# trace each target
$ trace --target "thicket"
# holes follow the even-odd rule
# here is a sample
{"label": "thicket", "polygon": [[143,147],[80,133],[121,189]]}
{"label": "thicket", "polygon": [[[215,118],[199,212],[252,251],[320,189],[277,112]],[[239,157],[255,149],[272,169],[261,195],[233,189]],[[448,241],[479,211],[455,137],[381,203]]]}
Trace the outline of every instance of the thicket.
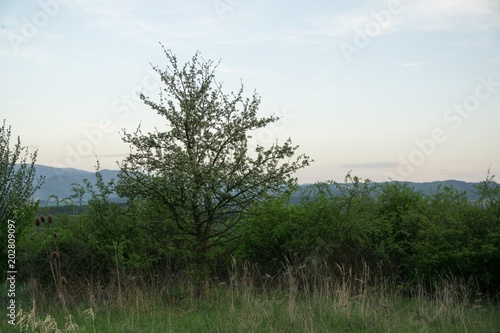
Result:
{"label": "thicket", "polygon": [[[12,257],[15,253],[15,247],[13,247],[12,241],[21,234],[25,227],[29,227],[32,217],[38,209],[38,202],[33,199],[33,195],[40,187],[44,181],[44,177],[36,177],[35,172],[35,164],[37,156],[37,152],[30,153],[26,147],[21,145],[19,136],[15,140],[11,140],[12,133],[11,127],[6,125],[6,121],[4,119],[0,127],[0,217],[1,221],[0,234],[0,248],[1,257],[5,259],[0,262],[1,277],[5,277],[8,267],[7,254],[9,253],[9,264],[13,264]],[[15,227],[13,235],[7,228],[9,219],[13,221]]]}
{"label": "thicket", "polygon": [[[431,292],[445,278],[462,280],[495,297],[500,290],[500,187],[490,175],[476,187],[481,199],[474,201],[468,200],[465,193],[449,187],[441,187],[434,193],[426,195],[398,182],[375,184],[348,174],[345,183],[323,182],[285,192],[257,202],[251,207],[251,214],[236,227],[234,240],[215,246],[210,268],[212,283],[230,282],[230,272],[239,264],[248,262],[264,276],[278,276],[291,266],[304,268],[304,279],[314,279],[314,271],[328,267],[333,275],[346,270],[355,276],[362,276],[368,269],[382,279],[393,281],[403,294],[422,284]],[[23,267],[18,276],[26,281],[35,280],[41,285],[58,288],[61,278],[71,285],[74,297],[88,288],[97,286],[119,288],[132,281],[153,282],[162,276],[190,276],[190,257],[184,248],[179,248],[169,229],[173,226],[144,199],[130,199],[126,205],[109,202],[108,197],[114,189],[114,183],[105,184],[97,172],[97,184],[94,188],[89,182],[75,189],[75,193],[91,192],[92,197],[82,214],[59,213],[47,219],[52,207],[42,208],[32,227],[26,229],[19,241],[19,267]],[[77,195],[62,201],[54,201],[56,205],[80,204]],[[301,197],[299,203],[291,203],[292,195]]]}
{"label": "thicket", "polygon": [[[468,200],[465,192],[460,192],[451,187],[441,187],[434,193],[426,195],[404,184],[393,182],[374,184],[367,180],[362,183],[359,178],[348,174],[344,185],[333,182],[318,183],[305,188],[300,204],[287,204],[288,196],[271,199],[258,205],[256,211],[258,215],[242,227],[242,237],[237,250],[237,257],[259,264],[270,271],[278,270],[288,258],[295,258],[304,264],[315,265],[326,263],[330,266],[339,265],[361,273],[366,266],[399,284],[404,291],[420,283],[426,284],[430,290],[445,277],[457,277],[475,282],[482,290],[495,294],[499,292],[500,280],[500,187],[489,174],[476,189],[481,199],[474,201]],[[333,187],[339,189],[341,194],[334,194]]]}

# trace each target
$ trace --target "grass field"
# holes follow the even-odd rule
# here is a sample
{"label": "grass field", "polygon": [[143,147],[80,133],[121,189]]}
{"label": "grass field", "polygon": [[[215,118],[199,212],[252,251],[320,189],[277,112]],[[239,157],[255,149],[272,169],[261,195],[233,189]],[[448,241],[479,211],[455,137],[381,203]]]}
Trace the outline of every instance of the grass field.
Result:
{"label": "grass field", "polygon": [[278,276],[262,275],[247,265],[233,272],[226,282],[213,281],[201,296],[195,296],[195,290],[188,278],[170,277],[157,278],[153,283],[122,276],[119,286],[115,281],[110,288],[102,288],[99,284],[79,283],[77,288],[70,283],[59,289],[59,293],[41,288],[33,281],[19,286],[16,300],[18,305],[17,324],[14,328],[3,319],[1,332],[249,332],[476,332],[487,333],[500,332],[500,309],[491,299],[476,292],[473,284],[455,279],[444,279],[430,292],[426,292],[421,285],[401,293],[401,286],[387,281],[378,280],[372,274],[366,273],[356,277],[351,272],[341,269],[342,274],[332,276],[308,272],[306,267],[288,267]]}

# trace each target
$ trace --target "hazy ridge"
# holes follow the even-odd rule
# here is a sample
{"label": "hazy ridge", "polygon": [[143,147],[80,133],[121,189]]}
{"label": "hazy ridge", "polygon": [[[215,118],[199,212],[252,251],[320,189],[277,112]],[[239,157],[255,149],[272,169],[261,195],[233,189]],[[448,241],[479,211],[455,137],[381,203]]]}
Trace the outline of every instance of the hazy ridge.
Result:
{"label": "hazy ridge", "polygon": [[[45,176],[45,182],[39,190],[34,195],[35,199],[39,199],[43,205],[48,200],[51,195],[55,195],[60,199],[67,198],[73,194],[72,189],[72,184],[83,184],[83,180],[87,179],[93,184],[95,184],[95,172],[91,172],[87,171],[70,168],[60,168],[41,165],[36,165],[37,176]],[[466,191],[468,199],[474,200],[478,198],[475,187],[478,183],[474,183],[455,180],[447,180],[443,181],[437,181],[417,183],[418,182],[399,182],[407,185],[428,195],[436,192],[439,186],[450,186],[462,192]],[[103,177],[104,182],[108,182],[112,179],[117,177],[119,170],[113,170],[105,169],[100,171]],[[114,195],[110,196],[110,200],[119,200],[118,196]],[[337,189],[332,184],[332,189],[334,193],[339,193]],[[83,197],[84,201],[89,199],[91,195],[87,195]],[[304,184],[300,186],[306,186],[311,184]],[[299,199],[296,195],[294,201]]]}

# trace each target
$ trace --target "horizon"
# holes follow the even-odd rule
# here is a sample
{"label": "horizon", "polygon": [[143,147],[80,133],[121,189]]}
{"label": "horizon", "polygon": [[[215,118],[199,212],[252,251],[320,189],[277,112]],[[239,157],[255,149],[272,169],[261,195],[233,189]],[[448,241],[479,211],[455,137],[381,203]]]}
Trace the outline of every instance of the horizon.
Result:
{"label": "horizon", "polygon": [[[439,182],[461,182],[469,184],[477,184],[485,180],[486,178],[476,181],[466,181],[458,179],[445,179],[441,180],[419,181],[395,180],[375,181],[371,180],[371,179],[356,175],[353,174],[353,176],[358,176],[361,181],[369,180],[373,183],[383,183],[395,181],[404,183],[404,182],[420,184]],[[35,163],[35,170],[39,166],[61,170],[65,170],[66,169],[79,172],[84,172],[94,174],[98,171],[100,172],[105,171],[119,172],[119,169],[112,169],[104,168],[92,171],[67,167],[62,168],[46,165]],[[298,182],[298,185],[303,186],[308,185],[312,185],[321,181],[311,183],[302,183]],[[327,179],[326,181],[334,181],[340,184],[344,184],[346,182],[341,182],[334,179]],[[63,172],[59,174],[54,175],[56,176],[62,175],[65,173]]]}
{"label": "horizon", "polygon": [[396,181],[425,182],[451,180],[478,182],[484,180],[489,169],[492,175],[500,174],[500,40],[500,2],[495,0],[459,1],[361,0],[339,3],[325,1],[310,3],[296,1],[252,2],[222,0],[206,1],[194,0],[188,3],[148,1],[78,0],[41,0],[34,2],[6,1],[0,2],[0,109],[13,138],[20,137],[21,144],[38,153],[37,164],[93,172],[97,158],[103,169],[111,170],[128,155],[129,147],[120,140],[123,127],[132,132],[140,123],[145,132],[166,129],[161,117],[136,98],[140,91],[153,98],[159,95],[160,83],[150,64],[164,68],[166,61],[159,43],[172,50],[182,65],[198,50],[204,59],[221,60],[215,75],[227,94],[244,85],[244,97],[257,92],[262,99],[258,116],[279,115],[281,120],[253,134],[251,147],[258,143],[265,146],[291,138],[299,153],[307,154],[315,161],[294,175],[302,183],[344,179],[348,172],[373,182]]}

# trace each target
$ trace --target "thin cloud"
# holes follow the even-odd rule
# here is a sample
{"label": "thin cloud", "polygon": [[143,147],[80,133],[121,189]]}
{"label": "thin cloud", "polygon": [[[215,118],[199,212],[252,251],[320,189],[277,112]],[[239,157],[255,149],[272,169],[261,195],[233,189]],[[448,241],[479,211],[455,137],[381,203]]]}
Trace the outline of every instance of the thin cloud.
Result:
{"label": "thin cloud", "polygon": [[129,156],[129,153],[116,153],[114,154],[99,154],[93,155],[95,154],[83,155],[76,155],[70,154],[61,156],[59,157],[67,158],[69,157],[70,158],[74,157],[84,159],[95,159],[97,155],[98,158],[108,158],[125,157]]}
{"label": "thin cloud", "polygon": [[408,63],[404,63],[397,68],[398,69],[414,69],[421,68],[428,64],[427,62],[406,62]]}
{"label": "thin cloud", "polygon": [[360,163],[342,164],[338,166],[342,168],[353,169],[374,169],[389,168],[393,168],[398,167],[398,164],[393,162],[371,162],[367,163]]}
{"label": "thin cloud", "polygon": [[65,61],[65,59],[59,55],[55,54],[46,48],[30,45],[32,44],[27,43],[26,45],[21,45],[20,51],[16,51],[11,45],[3,44],[5,45],[0,44],[0,54],[3,57],[13,59],[26,61],[28,63],[35,63],[42,64],[46,66],[58,66],[62,65]]}
{"label": "thin cloud", "polygon": [[125,157],[129,156],[130,153],[126,152],[124,153],[107,154],[100,154],[97,156],[103,158],[120,157]]}
{"label": "thin cloud", "polygon": [[262,69],[256,68],[242,67],[244,66],[233,67],[222,64],[218,66],[217,71],[221,73],[224,73],[232,75],[238,75],[242,77],[254,77],[274,79],[280,78],[284,78],[284,76],[271,73],[269,70]]}
{"label": "thin cloud", "polygon": [[375,16],[375,13],[379,13],[382,11],[387,11],[385,7],[381,6],[369,6],[361,8],[342,12],[332,15],[311,17],[308,21],[315,30],[313,30],[316,34],[336,38],[350,38],[357,34],[359,30],[362,31],[369,25],[377,24],[380,29],[376,36],[389,34],[398,31],[403,22],[400,14],[391,14],[385,18],[380,23]]}
{"label": "thin cloud", "polygon": [[496,0],[479,0],[475,1],[459,0],[442,0],[438,1],[432,0],[411,1],[407,0],[402,2],[403,12],[405,19],[405,28],[420,31],[446,31],[450,30],[473,31],[480,31],[500,28],[500,3]]}
{"label": "thin cloud", "polygon": [[461,0],[427,0],[415,1],[405,0],[400,2],[401,12],[394,13],[384,18],[386,22],[380,24],[375,17],[375,13],[388,13],[386,4],[380,3],[376,6],[372,4],[354,9],[340,12],[330,15],[319,15],[309,18],[307,22],[310,26],[309,33],[317,35],[343,39],[352,37],[360,30],[362,31],[369,23],[379,23],[381,29],[377,36],[391,34],[401,30],[422,31],[430,32],[455,30],[464,31],[484,31],[494,29],[500,29],[500,2],[496,0],[479,0],[474,2]]}
{"label": "thin cloud", "polygon": [[[148,1],[139,4],[135,2],[127,2],[116,4],[116,1],[110,0],[106,1],[83,1],[78,1],[73,4],[75,10],[82,12],[85,16],[85,27],[89,29],[100,29],[111,32],[117,36],[132,40],[143,45],[157,45],[158,40],[168,40],[175,43],[193,39],[199,39],[210,34],[216,17],[212,15],[209,17],[204,16],[205,13],[196,7],[180,3],[173,3],[163,12],[159,12],[158,5]],[[190,12],[190,20],[186,22],[182,27],[174,24],[176,16]],[[152,15],[156,17],[162,17],[161,20],[151,20]]]}

